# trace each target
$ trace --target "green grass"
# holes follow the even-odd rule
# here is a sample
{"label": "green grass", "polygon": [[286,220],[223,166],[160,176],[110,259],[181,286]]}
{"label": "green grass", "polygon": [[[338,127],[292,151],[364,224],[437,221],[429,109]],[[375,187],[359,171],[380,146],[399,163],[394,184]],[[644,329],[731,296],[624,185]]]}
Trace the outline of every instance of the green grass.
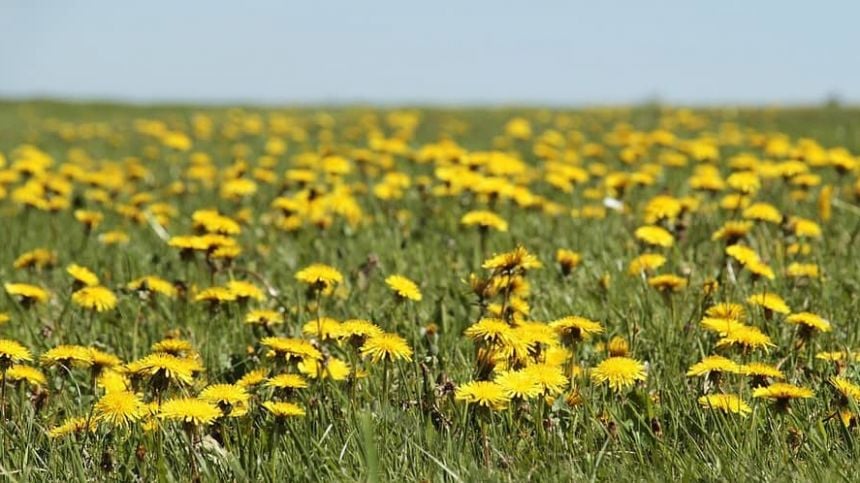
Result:
{"label": "green grass", "polygon": [[[335,121],[329,142],[321,139],[316,109],[202,108],[191,106],[146,106],[0,102],[0,151],[11,165],[15,147],[28,142],[54,157],[53,173],[69,162],[70,148],[85,149],[96,167],[136,156],[151,172],[147,179],[118,186],[113,199],[125,203],[137,192],[149,191],[178,211],[166,228],[171,236],[191,233],[191,212],[214,207],[231,216],[248,207],[254,215],[237,238],[244,250],[233,266],[212,273],[201,256],[185,263],[147,223],[133,224],[113,210],[85,199],[86,185],[74,183],[73,205],[103,211],[106,219],[89,236],[68,210],[53,214],[19,207],[9,196],[24,179],[6,185],[7,198],[0,200],[0,280],[33,283],[51,289],[51,301],[29,309],[0,293],[0,311],[11,316],[0,337],[18,340],[37,356],[60,343],[96,346],[131,362],[174,328],[198,350],[206,369],[191,386],[170,394],[194,394],[210,382],[233,382],[250,369],[268,364],[258,344],[260,334],[242,323],[245,308],[233,303],[214,312],[201,303],[160,297],[145,302],[123,288],[129,280],[151,274],[182,282],[192,290],[222,283],[234,277],[273,287],[278,294],[257,305],[288,310],[286,322],[275,331],[294,336],[313,315],[295,272],[317,261],[337,267],[346,277],[341,296],[323,298],[322,313],[337,319],[364,318],[405,337],[415,349],[413,362],[392,363],[388,399],[384,398],[382,369],[332,345],[332,353],[360,364],[369,377],[352,382],[317,381],[296,396],[308,413],[277,428],[261,409],[201,431],[202,443],[193,451],[203,480],[369,481],[676,480],[854,480],[858,465],[858,433],[830,419],[837,399],[827,380],[837,372],[835,364],[810,357],[817,352],[860,346],[858,233],[860,208],[853,190],[858,171],[839,176],[832,168],[812,168],[836,192],[832,220],[819,221],[815,186],[805,202],[791,201],[791,186],[782,179],[767,180],[755,200],[772,203],[786,214],[818,220],[824,232],[806,259],[820,265],[822,280],[798,281],[781,275],[790,261],[779,226],[758,223],[748,240],[778,274],[776,280],[755,282],[742,272],[735,285],[724,277],[714,300],[739,302],[764,287],[783,296],[794,311],[815,311],[832,322],[834,331],[814,337],[804,348],[795,349],[796,331],[778,316],[769,321],[753,307],[748,322],[763,329],[777,345],[766,354],[729,352],[734,359],[779,362],[789,381],[815,390],[815,398],[792,403],[787,414],[751,397],[750,381],[731,376],[723,387],[740,393],[755,410],[746,418],[701,409],[702,379],[684,376],[689,366],[715,351],[715,338],[697,326],[709,302],[700,290],[703,280],[723,274],[723,246],[710,236],[731,214],[713,206],[720,198],[702,198],[702,210],[688,219],[687,233],[666,254],[668,261],[660,273],[689,274],[690,287],[667,301],[641,279],[627,275],[627,263],[643,250],[632,234],[642,223],[642,206],[656,194],[691,195],[686,181],[695,165],[667,169],[654,185],[626,190],[623,199],[631,209],[596,220],[571,217],[570,209],[601,202],[584,199],[584,192],[603,183],[597,176],[568,195],[535,178],[529,189],[566,208],[555,217],[502,200],[493,209],[511,224],[508,233],[489,233],[484,254],[480,252],[478,232],[458,226],[464,212],[487,207],[477,196],[433,197],[416,188],[419,176],[433,176],[435,166],[392,155],[393,167],[414,180],[400,200],[382,201],[369,194],[356,194],[365,216],[358,227],[337,218],[329,228],[284,232],[268,224],[271,200],[282,193],[280,179],[299,153],[366,147],[368,116],[390,137],[384,111],[369,108],[328,109]],[[490,254],[510,250],[520,242],[541,259],[545,267],[529,273],[531,320],[548,321],[573,314],[601,321],[607,332],[576,349],[577,364],[591,368],[606,356],[597,345],[615,335],[629,339],[632,356],[648,364],[647,382],[619,395],[582,377],[575,379],[584,404],[568,408],[562,395],[551,407],[535,400],[495,413],[480,413],[454,400],[444,382],[467,383],[475,372],[474,346],[462,333],[480,314],[466,280]],[[46,431],[70,416],[86,416],[94,400],[87,369],[43,369],[49,380],[38,411],[30,389],[9,385],[0,449],[0,474],[11,481],[132,480],[188,481],[188,443],[180,426],[164,422],[159,430],[100,428],[94,435],[49,439]],[[221,172],[232,163],[231,148],[237,142],[248,146],[250,168],[257,166],[268,136],[245,133],[227,140],[219,129],[243,116],[284,114],[307,133],[306,141],[288,139],[288,153],[277,157],[278,184],[260,184],[255,196],[236,202],[220,198],[217,186],[188,181],[195,192],[180,196],[163,195],[163,187],[184,177],[190,153],[174,152],[132,129],[136,119],[160,119],[185,132],[197,112],[211,116],[217,129],[211,140],[195,140],[192,152],[208,152]],[[425,109],[409,145],[414,151],[447,135],[471,151],[491,149],[512,116],[528,118],[536,135],[553,127],[566,135],[576,129],[589,141],[608,145],[604,163],[611,169],[632,171],[646,161],[656,162],[657,146],[638,165],[626,166],[603,136],[622,121],[643,132],[655,129],[672,114],[652,107],[611,111],[465,110]],[[694,138],[732,121],[746,130],[815,139],[823,146],[860,151],[860,111],[853,108],[698,110],[709,122],[701,129],[672,128],[679,138]],[[71,281],[64,268],[72,262],[92,268],[120,298],[116,310],[94,315],[70,305]],[[21,253],[39,247],[55,250],[59,264],[45,271],[13,270],[12,263]],[[419,303],[397,303],[383,280],[396,272],[417,281],[425,298]],[[565,278],[553,262],[557,248],[575,249],[584,261]],[[81,134],[82,124],[100,122],[108,135],[63,139],[54,128],[65,125]],[[540,174],[544,163],[535,156],[531,141],[514,141],[508,146]],[[122,229],[132,237],[128,246],[105,247],[95,237],[108,229]],[[728,160],[738,152],[761,153],[756,147],[723,145],[718,164],[724,176],[729,174]],[[362,175],[354,171],[345,182],[374,185],[385,173]],[[380,260],[365,286],[358,274],[370,255]],[[439,327],[436,337],[421,336],[420,328],[432,322]],[[855,364],[847,364],[844,376],[859,382]],[[573,121],[568,127],[556,128],[560,113]],[[599,278],[610,274],[608,289],[600,289]],[[468,129],[451,135],[454,120]]]}

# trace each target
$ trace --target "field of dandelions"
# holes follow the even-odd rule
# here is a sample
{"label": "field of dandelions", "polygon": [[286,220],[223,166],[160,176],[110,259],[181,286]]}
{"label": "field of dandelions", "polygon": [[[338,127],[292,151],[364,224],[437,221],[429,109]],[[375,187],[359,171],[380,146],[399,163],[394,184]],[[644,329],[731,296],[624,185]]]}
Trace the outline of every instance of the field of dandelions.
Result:
{"label": "field of dandelions", "polygon": [[424,110],[143,107],[0,102],[0,477],[7,481],[296,481],[653,480],[854,480],[857,471],[860,338],[860,112],[848,109],[758,109]]}

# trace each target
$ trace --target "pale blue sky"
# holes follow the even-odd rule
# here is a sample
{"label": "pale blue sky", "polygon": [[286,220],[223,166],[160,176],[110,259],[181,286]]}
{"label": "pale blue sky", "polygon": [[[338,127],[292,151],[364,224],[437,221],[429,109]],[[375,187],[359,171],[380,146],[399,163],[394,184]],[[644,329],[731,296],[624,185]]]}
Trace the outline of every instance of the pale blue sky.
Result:
{"label": "pale blue sky", "polygon": [[860,3],[852,0],[807,2],[774,0],[529,2],[481,1],[189,1],[0,0],[0,96],[42,96],[150,101],[189,101],[287,103],[321,102],[567,104],[628,103],[658,96],[663,101],[689,103],[817,103],[833,92],[854,103],[860,99]]}

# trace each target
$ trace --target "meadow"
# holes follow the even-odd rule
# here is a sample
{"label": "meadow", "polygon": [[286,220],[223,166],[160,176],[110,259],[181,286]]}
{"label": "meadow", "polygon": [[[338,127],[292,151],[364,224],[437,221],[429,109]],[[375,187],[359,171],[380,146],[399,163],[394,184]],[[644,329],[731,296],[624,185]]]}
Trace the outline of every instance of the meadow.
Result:
{"label": "meadow", "polygon": [[9,481],[469,481],[577,480],[718,481],[854,480],[857,471],[860,338],[860,110],[842,107],[686,109],[655,106],[571,110],[525,109],[232,108],[3,101],[0,105],[0,426],[0,476]]}

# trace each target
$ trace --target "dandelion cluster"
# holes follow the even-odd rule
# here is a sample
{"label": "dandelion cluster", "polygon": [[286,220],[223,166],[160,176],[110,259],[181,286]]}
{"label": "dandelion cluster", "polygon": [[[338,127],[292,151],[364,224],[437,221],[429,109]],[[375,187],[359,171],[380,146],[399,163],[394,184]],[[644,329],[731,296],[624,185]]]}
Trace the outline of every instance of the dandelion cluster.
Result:
{"label": "dandelion cluster", "polygon": [[359,109],[333,112],[215,109],[198,111],[139,111],[111,122],[39,115],[0,139],[0,216],[4,227],[0,255],[0,367],[2,398],[4,469],[24,459],[124,481],[211,479],[246,480],[285,478],[276,468],[292,465],[320,480],[374,479],[326,470],[334,461],[376,465],[377,448],[385,461],[433,460],[448,474],[393,471],[382,480],[452,478],[451,460],[469,467],[501,468],[529,455],[580,455],[584,461],[665,457],[670,448],[714,447],[764,433],[779,433],[749,445],[793,457],[824,443],[843,451],[857,423],[860,392],[853,297],[860,271],[856,256],[860,158],[846,147],[757,123],[758,115],[793,120],[791,112],[746,113],[665,109],[641,115],[629,110],[482,112],[482,123],[458,112]]}

